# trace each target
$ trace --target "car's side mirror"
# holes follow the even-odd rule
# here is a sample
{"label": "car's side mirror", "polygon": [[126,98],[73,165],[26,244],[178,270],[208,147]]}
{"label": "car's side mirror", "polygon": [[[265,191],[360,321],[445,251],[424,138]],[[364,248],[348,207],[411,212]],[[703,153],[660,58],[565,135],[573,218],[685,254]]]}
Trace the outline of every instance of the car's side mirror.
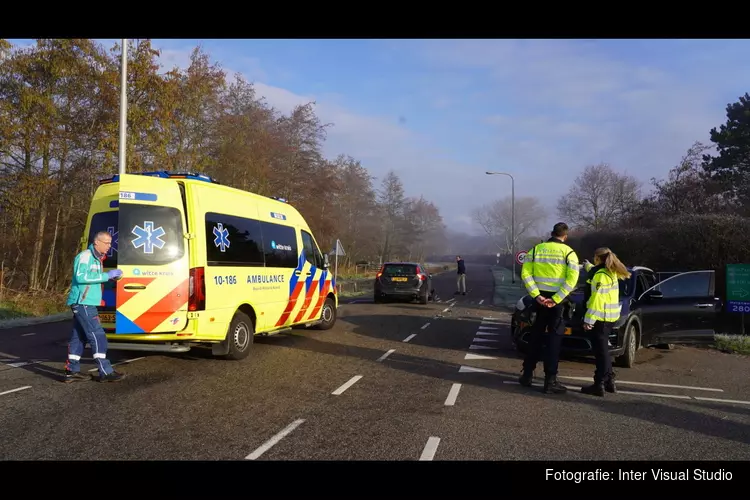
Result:
{"label": "car's side mirror", "polygon": [[328,259],[328,254],[324,254],[323,256],[324,264],[324,269],[328,269],[330,266],[329,257]]}

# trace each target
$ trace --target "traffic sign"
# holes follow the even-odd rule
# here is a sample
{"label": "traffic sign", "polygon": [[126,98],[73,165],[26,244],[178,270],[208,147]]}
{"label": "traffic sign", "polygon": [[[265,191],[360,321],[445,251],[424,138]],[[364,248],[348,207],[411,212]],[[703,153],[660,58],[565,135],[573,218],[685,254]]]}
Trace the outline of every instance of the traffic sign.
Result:
{"label": "traffic sign", "polygon": [[519,265],[523,265],[524,262],[526,257],[527,253],[526,251],[518,251],[515,257],[516,261]]}
{"label": "traffic sign", "polygon": [[728,311],[731,312],[750,313],[750,264],[727,264],[726,269],[726,295]]}

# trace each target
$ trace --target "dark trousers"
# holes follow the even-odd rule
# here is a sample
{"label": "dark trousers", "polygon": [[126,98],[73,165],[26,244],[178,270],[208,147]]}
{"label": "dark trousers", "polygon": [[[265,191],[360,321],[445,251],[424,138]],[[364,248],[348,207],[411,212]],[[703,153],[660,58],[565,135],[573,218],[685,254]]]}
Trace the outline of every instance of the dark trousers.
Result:
{"label": "dark trousers", "polygon": [[[542,305],[535,301],[533,305],[536,315],[536,319],[531,327],[529,351],[524,360],[523,365],[524,372],[529,374],[534,371],[539,360],[543,357],[545,376],[550,377],[557,376],[562,341],[565,327],[563,320],[563,303],[550,308]],[[546,350],[543,347],[546,340]]]}
{"label": "dark trousers", "polygon": [[80,372],[80,360],[83,354],[85,343],[88,342],[93,353],[93,357],[102,377],[113,372],[113,368],[106,356],[108,345],[106,335],[99,320],[98,311],[96,306],[75,304],[71,307],[73,314],[73,327],[68,348],[68,357],[65,370],[76,373]]}
{"label": "dark trousers", "polygon": [[594,382],[597,384],[606,382],[609,378],[612,372],[612,362],[609,350],[609,337],[614,323],[610,322],[597,321],[590,332],[593,350],[595,357],[596,366],[594,378]]}

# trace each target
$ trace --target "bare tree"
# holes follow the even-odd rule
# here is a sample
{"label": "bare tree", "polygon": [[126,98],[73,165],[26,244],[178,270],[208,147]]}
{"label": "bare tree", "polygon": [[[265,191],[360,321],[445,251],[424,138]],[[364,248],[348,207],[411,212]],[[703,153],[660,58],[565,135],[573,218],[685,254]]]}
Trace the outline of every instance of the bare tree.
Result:
{"label": "bare tree", "polygon": [[598,230],[613,226],[627,216],[630,210],[636,206],[640,199],[640,183],[634,177],[616,172],[608,164],[599,164],[586,167],[583,173],[576,178],[568,193],[560,198],[558,202],[558,214],[570,224],[589,230]]}
{"label": "bare tree", "polygon": [[[506,253],[511,253],[514,246],[518,249],[518,243],[530,233],[538,229],[538,225],[546,216],[545,211],[536,197],[523,197],[515,200],[515,232],[511,231],[512,227],[512,200],[509,196],[473,210],[471,216],[474,221],[479,224],[500,250]],[[515,242],[511,240],[514,232]]]}
{"label": "bare tree", "polygon": [[383,237],[384,239],[381,254],[383,261],[390,259],[393,253],[402,250],[404,237],[406,232],[404,216],[406,205],[406,200],[402,182],[396,173],[391,170],[386,175],[382,182],[381,189],[378,193],[379,197],[378,201],[383,215]]}

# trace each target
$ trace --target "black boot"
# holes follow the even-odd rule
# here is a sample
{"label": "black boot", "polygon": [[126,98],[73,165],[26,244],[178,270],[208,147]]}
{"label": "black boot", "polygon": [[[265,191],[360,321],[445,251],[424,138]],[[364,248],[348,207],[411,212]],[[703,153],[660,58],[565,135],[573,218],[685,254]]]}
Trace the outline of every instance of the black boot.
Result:
{"label": "black boot", "polygon": [[563,394],[567,392],[567,388],[563,385],[557,380],[556,376],[546,376],[544,384],[544,393],[548,394],[551,393],[559,394]]}
{"label": "black boot", "polygon": [[615,372],[610,372],[605,376],[604,387],[604,391],[611,393],[616,393],[617,391],[615,383]]}
{"label": "black boot", "polygon": [[525,387],[531,387],[533,382],[534,372],[532,371],[526,371],[524,370],[521,376],[518,381],[520,385],[524,386]]}
{"label": "black boot", "polygon": [[604,383],[599,381],[595,381],[592,385],[586,386],[581,388],[581,392],[585,394],[598,396],[603,398],[605,390]]}

